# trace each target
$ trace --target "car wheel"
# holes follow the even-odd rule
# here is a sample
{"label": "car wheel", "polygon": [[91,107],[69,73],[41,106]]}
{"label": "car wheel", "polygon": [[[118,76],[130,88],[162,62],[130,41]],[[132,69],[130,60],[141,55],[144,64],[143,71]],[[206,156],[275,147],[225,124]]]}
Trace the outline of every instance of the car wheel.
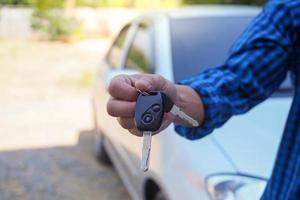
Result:
{"label": "car wheel", "polygon": [[105,165],[110,166],[112,165],[111,159],[110,159],[109,155],[108,155],[104,145],[105,136],[103,134],[99,133],[98,134],[96,130],[95,137],[95,154],[96,158],[100,163]]}
{"label": "car wheel", "polygon": [[159,191],[158,191],[154,197],[153,200],[166,200],[168,199],[164,196],[163,192]]}

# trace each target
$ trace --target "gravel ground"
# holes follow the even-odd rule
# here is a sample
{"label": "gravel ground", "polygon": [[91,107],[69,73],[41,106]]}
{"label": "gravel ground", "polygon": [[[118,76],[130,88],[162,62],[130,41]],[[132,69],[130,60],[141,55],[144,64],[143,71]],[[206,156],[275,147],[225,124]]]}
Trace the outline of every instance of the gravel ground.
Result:
{"label": "gravel ground", "polygon": [[118,175],[110,168],[98,164],[92,156],[93,144],[93,136],[90,101],[90,90],[91,76],[108,44],[107,40],[81,42],[76,44],[70,44],[24,41],[8,41],[0,40],[0,128],[0,200],[7,200],[63,199],[86,200],[93,199],[126,200],[130,199]]}

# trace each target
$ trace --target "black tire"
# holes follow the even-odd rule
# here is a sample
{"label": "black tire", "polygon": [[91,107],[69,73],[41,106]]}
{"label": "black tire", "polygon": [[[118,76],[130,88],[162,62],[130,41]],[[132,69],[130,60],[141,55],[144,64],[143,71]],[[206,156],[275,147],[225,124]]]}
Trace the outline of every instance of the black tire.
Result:
{"label": "black tire", "polygon": [[95,156],[98,162],[107,166],[112,166],[112,163],[110,158],[109,155],[108,155],[104,145],[105,136],[103,134],[99,133],[98,134],[96,130],[95,137]]}
{"label": "black tire", "polygon": [[153,199],[154,200],[167,200],[167,199],[163,193],[164,192],[158,191],[155,195]]}

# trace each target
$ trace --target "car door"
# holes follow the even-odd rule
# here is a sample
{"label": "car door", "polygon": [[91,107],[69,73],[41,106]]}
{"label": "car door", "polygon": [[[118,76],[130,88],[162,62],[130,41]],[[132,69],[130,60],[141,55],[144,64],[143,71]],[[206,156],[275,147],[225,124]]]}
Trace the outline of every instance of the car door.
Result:
{"label": "car door", "polygon": [[[147,73],[151,73],[154,69],[152,51],[153,40],[152,27],[144,23],[135,21],[131,25],[126,27],[122,30],[107,54],[105,61],[105,67],[102,86],[104,92],[98,95],[97,103],[99,106],[98,113],[104,113],[102,118],[98,120],[99,125],[105,134],[112,142],[120,157],[125,164],[128,171],[133,178],[132,180],[136,180],[136,177],[140,175],[140,169],[141,145],[142,139],[128,133],[128,131],[122,128],[118,123],[116,119],[106,114],[106,103],[109,98],[109,95],[107,91],[107,87],[112,78],[117,75],[122,74]],[[97,91],[100,86],[98,86]]]}
{"label": "car door", "polygon": [[[130,41],[130,37],[132,39],[135,28],[134,24],[129,24],[124,27],[119,33],[115,40],[109,49],[107,54],[101,63],[99,68],[95,79],[94,98],[94,103],[96,110],[97,126],[114,145],[116,150],[121,153],[123,153],[124,145],[124,140],[122,140],[122,134],[124,135],[125,130],[120,127],[116,119],[108,115],[106,109],[106,103],[110,97],[107,88],[111,80],[115,75],[123,73],[124,63],[125,58],[129,47]],[[125,159],[127,156],[120,156]]]}

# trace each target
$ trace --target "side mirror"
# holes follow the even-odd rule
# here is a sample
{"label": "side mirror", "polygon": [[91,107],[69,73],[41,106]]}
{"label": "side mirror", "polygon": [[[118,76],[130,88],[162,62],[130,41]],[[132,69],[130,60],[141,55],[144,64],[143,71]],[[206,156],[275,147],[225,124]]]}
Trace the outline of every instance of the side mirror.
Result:
{"label": "side mirror", "polygon": [[124,69],[108,69],[105,74],[104,79],[105,86],[107,89],[111,81],[115,76],[122,75],[131,75],[141,73],[140,71],[132,69],[128,69],[122,68]]}

